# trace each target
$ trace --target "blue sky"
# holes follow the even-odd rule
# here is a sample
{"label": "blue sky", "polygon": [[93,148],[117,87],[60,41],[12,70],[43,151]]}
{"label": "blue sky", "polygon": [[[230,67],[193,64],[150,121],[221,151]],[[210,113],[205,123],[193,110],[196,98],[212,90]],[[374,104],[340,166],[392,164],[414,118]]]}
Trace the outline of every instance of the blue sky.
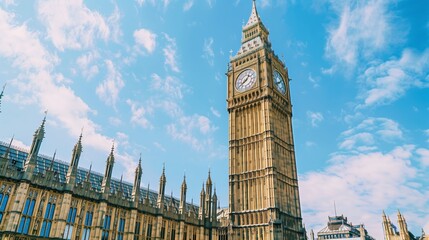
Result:
{"label": "blue sky", "polygon": [[[0,0],[0,85],[7,84],[2,104],[0,140],[7,142],[14,134],[16,146],[26,147],[31,144],[32,135],[48,109],[46,136],[40,152],[50,156],[57,149],[57,158],[70,162],[71,150],[83,128],[84,151],[80,161],[80,167],[88,168],[91,163],[98,172],[104,172],[104,165],[113,140],[116,147],[116,161],[113,174],[132,182],[134,169],[141,153],[143,169],[142,185],[157,190],[163,162],[166,166],[167,190],[178,196],[183,174],[187,175],[189,198],[198,203],[199,192],[210,168],[222,206],[228,206],[228,115],[226,109],[226,70],[230,55],[235,55],[240,46],[242,25],[250,15],[251,1],[177,0],[98,1],[28,1]],[[353,223],[365,223],[371,235],[382,239],[381,215],[382,209],[395,220],[397,208],[401,210],[413,232],[419,235],[421,226],[429,231],[429,100],[429,3],[425,1],[331,1],[257,0],[257,7],[262,20],[269,31],[273,49],[285,61],[290,73],[295,144],[303,215],[307,227],[318,231],[334,213],[334,200],[338,212],[348,216]]]}

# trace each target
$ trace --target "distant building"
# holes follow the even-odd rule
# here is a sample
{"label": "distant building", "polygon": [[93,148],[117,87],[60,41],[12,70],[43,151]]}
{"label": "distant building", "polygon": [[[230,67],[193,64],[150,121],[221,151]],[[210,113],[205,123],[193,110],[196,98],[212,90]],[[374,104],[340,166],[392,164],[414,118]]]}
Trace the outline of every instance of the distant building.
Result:
{"label": "distant building", "polygon": [[[346,239],[367,240],[374,240],[374,238],[368,235],[368,233],[363,224],[358,225],[354,225],[348,222],[346,217],[342,215],[340,216],[328,217],[328,223],[326,227],[325,227],[317,233],[317,240],[330,239]],[[310,240],[315,240],[313,230],[310,233]]]}
{"label": "distant building", "polygon": [[399,210],[397,215],[398,221],[399,230],[395,225],[394,226],[387,215],[383,212],[382,219],[383,217],[383,226],[384,236],[385,240],[429,240],[429,236],[425,234],[424,230],[422,228],[422,231],[421,236],[417,237],[415,236],[410,232],[408,230],[407,224],[405,219]]}

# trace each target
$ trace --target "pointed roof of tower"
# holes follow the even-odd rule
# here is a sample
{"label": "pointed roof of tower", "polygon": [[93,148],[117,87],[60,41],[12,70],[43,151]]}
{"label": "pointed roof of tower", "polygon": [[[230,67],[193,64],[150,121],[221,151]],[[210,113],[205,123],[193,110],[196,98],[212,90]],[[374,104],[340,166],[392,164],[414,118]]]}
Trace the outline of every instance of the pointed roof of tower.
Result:
{"label": "pointed roof of tower", "polygon": [[259,22],[261,22],[260,18],[257,11],[256,5],[256,1],[254,0],[252,2],[252,9],[251,14],[247,23],[243,28],[247,28],[254,25],[255,24]]}
{"label": "pointed roof of tower", "polygon": [[90,179],[92,167],[92,161],[89,168],[89,170],[86,176],[85,181],[90,182]]}
{"label": "pointed roof of tower", "polygon": [[210,168],[208,172],[208,177],[206,183],[208,185],[212,185],[211,174]]}
{"label": "pointed roof of tower", "polygon": [[12,143],[14,139],[14,135],[13,135],[7,148],[3,156],[4,156],[5,159],[8,159],[9,155],[12,145]]}
{"label": "pointed roof of tower", "polygon": [[49,169],[51,171],[53,171],[53,167],[55,158],[56,156],[56,149],[55,152],[54,152],[52,160],[50,164]]}
{"label": "pointed roof of tower", "polygon": [[187,183],[186,185],[186,175],[184,174],[182,183],[182,187],[186,187]]}
{"label": "pointed roof of tower", "polygon": [[38,136],[42,138],[44,137],[45,130],[44,129],[47,115],[47,111],[45,111],[45,115],[40,126],[36,131],[34,136]]}

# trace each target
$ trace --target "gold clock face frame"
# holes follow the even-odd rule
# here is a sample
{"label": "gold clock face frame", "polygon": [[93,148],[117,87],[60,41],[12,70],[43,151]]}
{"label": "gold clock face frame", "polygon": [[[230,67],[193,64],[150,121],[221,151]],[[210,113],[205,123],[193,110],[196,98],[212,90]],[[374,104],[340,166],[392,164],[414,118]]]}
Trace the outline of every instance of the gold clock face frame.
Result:
{"label": "gold clock face frame", "polygon": [[283,78],[281,74],[276,70],[274,70],[273,75],[273,79],[275,87],[276,85],[277,90],[284,94],[286,93],[286,86]]}
{"label": "gold clock face frame", "polygon": [[252,69],[249,68],[240,73],[236,80],[235,85],[236,90],[240,92],[243,92],[248,90],[251,89],[256,82],[256,72]]}

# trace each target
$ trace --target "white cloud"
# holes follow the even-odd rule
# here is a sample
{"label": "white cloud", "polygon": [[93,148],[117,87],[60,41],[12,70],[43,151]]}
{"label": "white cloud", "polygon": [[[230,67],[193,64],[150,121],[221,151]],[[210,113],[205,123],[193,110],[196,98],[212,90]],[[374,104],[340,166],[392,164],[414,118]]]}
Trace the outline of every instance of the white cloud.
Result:
{"label": "white cloud", "polygon": [[133,35],[137,46],[141,46],[145,48],[148,53],[153,53],[154,49],[155,51],[156,43],[156,39],[157,35],[151,32],[150,30],[141,28],[141,29],[134,31],[134,33]]}
{"label": "white cloud", "polygon": [[209,38],[204,40],[203,53],[203,58],[206,59],[210,66],[213,66],[214,64],[214,59],[215,55],[213,50],[213,46],[212,46],[214,41],[212,37]]}
{"label": "white cloud", "polygon": [[165,48],[163,48],[163,52],[165,57],[165,65],[169,67],[170,67],[171,70],[175,72],[180,72],[176,58],[177,58],[176,54],[177,48],[175,39],[171,38],[169,35],[165,34],[164,35],[164,36],[168,43],[167,44]]}
{"label": "white cloud", "polygon": [[267,7],[271,5],[271,0],[262,0],[261,3],[261,7],[263,8]]}
{"label": "white cloud", "polygon": [[429,143],[429,129],[428,129],[424,131],[428,138],[427,142]]}
{"label": "white cloud", "polygon": [[[68,130],[70,135],[76,137],[81,133],[81,128],[84,127],[84,133],[87,145],[103,151],[108,150],[111,140],[98,132],[102,129],[88,117],[95,112],[82,99],[75,95],[74,91],[67,85],[69,81],[67,80],[58,81],[53,69],[59,60],[44,48],[37,35],[29,30],[25,24],[20,25],[15,22],[14,15],[5,11],[0,8],[0,31],[4,35],[0,40],[0,55],[12,61],[13,67],[22,71],[18,78],[11,82],[11,85],[18,88],[18,94],[11,99],[19,100],[17,104],[37,104],[41,111],[49,110],[49,117],[60,122],[63,127]],[[27,100],[25,103],[20,100]]]}
{"label": "white cloud", "polygon": [[393,142],[396,140],[402,139],[403,133],[400,128],[398,123],[390,119],[386,118],[367,118],[355,127],[349,129],[343,132],[341,136],[345,138],[340,142],[339,147],[340,149],[353,150],[357,150],[363,152],[376,150],[377,148],[375,145],[376,142],[380,142],[382,140],[386,142]]}
{"label": "white cloud", "polygon": [[390,103],[402,96],[409,88],[414,87],[425,88],[429,87],[429,48],[420,54],[405,48],[400,59],[396,59],[394,58],[382,63],[373,62],[366,70],[364,74],[360,78],[364,85],[363,90],[359,97],[365,101],[360,107],[370,106]]}
{"label": "white cloud", "polygon": [[177,139],[189,144],[196,150],[201,151],[205,149],[209,145],[210,145],[212,140],[210,139],[201,140],[199,137],[211,133],[217,129],[217,128],[212,125],[210,120],[207,117],[196,114],[190,116],[185,116],[181,117],[178,121],[167,126],[167,132],[175,139]]}
{"label": "white cloud", "polygon": [[192,7],[194,3],[194,0],[189,0],[185,2],[183,6],[183,10],[186,11],[190,10]]}
{"label": "white cloud", "polygon": [[399,30],[394,32],[391,26],[391,17],[387,2],[383,0],[369,1],[356,3],[341,1],[330,1],[334,9],[340,15],[338,25],[329,27],[329,35],[325,51],[327,55],[336,61],[347,65],[354,66],[360,58],[369,59],[377,52],[386,48],[391,44],[392,39],[401,40],[401,33]]}
{"label": "white cloud", "polygon": [[6,7],[16,5],[15,0],[1,0],[0,3],[1,3]]}
{"label": "white cloud", "polygon": [[421,155],[420,156],[420,159],[419,159],[422,166],[425,167],[429,167],[429,151],[428,149],[420,148],[416,150],[417,154]]}
{"label": "white cloud", "polygon": [[76,61],[77,65],[78,65],[82,73],[82,75],[88,79],[90,79],[99,73],[99,69],[95,62],[96,62],[96,60],[100,58],[98,52],[90,52],[88,53],[83,55],[79,57]]}
{"label": "white cloud", "polygon": [[152,74],[152,88],[153,88],[160,91],[164,93],[168,96],[175,99],[179,100],[183,98],[183,90],[185,87],[181,81],[171,76],[167,76],[164,80],[159,75],[155,74]]}
{"label": "white cloud", "polygon": [[311,122],[311,124],[313,127],[317,127],[319,123],[323,121],[324,119],[323,115],[321,114],[323,113],[317,112],[307,111],[307,116]]}
{"label": "white cloud", "polygon": [[303,217],[310,228],[319,228],[321,223],[326,222],[326,217],[333,215],[332,207],[334,200],[337,204],[338,214],[345,214],[351,221],[365,223],[370,235],[378,239],[383,237],[380,225],[382,210],[400,209],[404,212],[410,212],[416,215],[420,225],[425,224],[423,217],[429,215],[428,191],[417,185],[409,184],[417,179],[419,170],[411,166],[411,160],[417,157],[414,150],[414,146],[404,145],[393,148],[390,152],[378,152],[334,155],[331,160],[331,164],[321,171],[305,173],[300,180],[301,203],[304,208]]}
{"label": "white cloud", "polygon": [[219,118],[220,116],[221,118],[221,115],[218,110],[217,110],[213,107],[211,107],[210,110],[213,115]]}
{"label": "white cloud", "polygon": [[42,22],[47,28],[48,37],[52,42],[56,48],[62,51],[67,48],[74,49],[83,49],[93,46],[95,38],[106,40],[110,37],[110,30],[108,25],[102,15],[95,11],[92,11],[84,5],[83,0],[74,0],[70,1],[66,0],[61,1],[55,0],[49,0],[47,1],[40,1],[38,5],[38,11],[39,17]]}
{"label": "white cloud", "polygon": [[311,147],[316,146],[316,143],[315,143],[311,141],[306,141],[305,143],[306,147]]}
{"label": "white cloud", "polygon": [[157,142],[152,143],[154,144],[154,146],[163,152],[166,152],[166,150],[163,145]]}
{"label": "white cloud", "polygon": [[109,117],[109,124],[113,125],[114,126],[120,126],[122,123],[121,119],[116,117]]}
{"label": "white cloud", "polygon": [[210,8],[212,8],[216,1],[217,0],[206,0]]}
{"label": "white cloud", "polygon": [[120,90],[125,86],[124,82],[122,79],[121,73],[118,71],[111,60],[105,60],[105,62],[107,69],[107,76],[105,80],[101,83],[100,83],[96,89],[96,92],[99,98],[104,101],[107,105],[116,106],[116,103],[118,99]]}
{"label": "white cloud", "polygon": [[319,77],[313,77],[311,73],[309,73],[309,77],[308,78],[311,83],[312,83],[314,88],[315,88],[319,87],[319,83],[320,79]]}
{"label": "white cloud", "polygon": [[135,124],[142,126],[144,128],[151,128],[153,127],[146,115],[150,112],[145,108],[146,107],[141,106],[136,102],[129,99],[126,101],[129,106],[130,106],[131,110],[131,119],[130,121]]}

